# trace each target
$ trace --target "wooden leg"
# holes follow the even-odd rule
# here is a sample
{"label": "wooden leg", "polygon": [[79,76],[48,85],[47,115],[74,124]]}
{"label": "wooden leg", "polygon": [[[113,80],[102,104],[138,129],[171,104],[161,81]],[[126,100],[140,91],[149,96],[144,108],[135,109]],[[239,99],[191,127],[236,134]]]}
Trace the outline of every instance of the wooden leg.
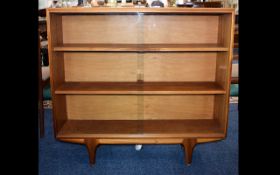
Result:
{"label": "wooden leg", "polygon": [[89,154],[89,162],[91,166],[94,164],[95,164],[95,159],[96,149],[98,145],[98,143],[96,139],[85,139],[85,143]]}
{"label": "wooden leg", "polygon": [[188,165],[190,165],[192,161],[192,154],[194,147],[195,146],[197,142],[196,139],[184,139],[183,144],[185,151],[185,163]]}

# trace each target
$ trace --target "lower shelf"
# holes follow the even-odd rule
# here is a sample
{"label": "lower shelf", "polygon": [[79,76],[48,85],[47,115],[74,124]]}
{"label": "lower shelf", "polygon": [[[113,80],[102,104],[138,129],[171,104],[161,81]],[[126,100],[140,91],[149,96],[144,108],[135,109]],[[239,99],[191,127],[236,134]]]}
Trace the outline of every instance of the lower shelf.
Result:
{"label": "lower shelf", "polygon": [[58,133],[56,138],[164,138],[173,137],[171,138],[180,137],[202,137],[200,138],[207,137],[209,138],[214,137],[224,137],[224,134],[218,122],[218,121],[210,119],[204,119],[202,120],[67,120],[64,125]]}

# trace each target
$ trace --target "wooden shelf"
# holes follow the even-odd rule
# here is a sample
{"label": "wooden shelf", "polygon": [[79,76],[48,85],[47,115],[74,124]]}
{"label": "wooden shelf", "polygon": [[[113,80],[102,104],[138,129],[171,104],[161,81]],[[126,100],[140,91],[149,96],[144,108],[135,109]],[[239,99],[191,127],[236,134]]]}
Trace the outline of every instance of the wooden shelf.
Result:
{"label": "wooden shelf", "polygon": [[139,52],[143,52],[162,51],[193,51],[228,51],[229,49],[220,45],[216,44],[65,44],[63,45],[54,47],[53,51],[122,51]]}
{"label": "wooden shelf", "polygon": [[91,83],[83,82],[85,83],[67,82],[60,86],[55,90],[55,94],[224,94],[227,92],[220,86],[214,82],[148,82],[142,83],[124,82],[120,82],[102,83],[104,82]]}
{"label": "wooden shelf", "polygon": [[216,137],[221,138],[225,136],[221,129],[218,121],[210,119],[204,120],[67,120],[60,131],[58,133],[58,138],[147,138],[176,137]]}
{"label": "wooden shelf", "polygon": [[139,13],[164,14],[205,14],[209,15],[214,14],[214,15],[225,14],[231,14],[235,11],[234,10],[233,8],[176,8],[172,7],[160,8],[148,8],[130,7],[114,8],[110,7],[110,8],[107,7],[91,8],[73,7],[67,8],[48,8],[48,11],[54,14],[56,13],[59,14],[59,13],[66,14],[91,14],[91,13],[95,14],[102,13],[100,14],[107,13]]}

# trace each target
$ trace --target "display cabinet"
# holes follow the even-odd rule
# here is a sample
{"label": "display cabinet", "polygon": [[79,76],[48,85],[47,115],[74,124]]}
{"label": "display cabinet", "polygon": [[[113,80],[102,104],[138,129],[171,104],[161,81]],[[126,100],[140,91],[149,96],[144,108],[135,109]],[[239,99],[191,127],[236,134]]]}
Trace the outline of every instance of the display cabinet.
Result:
{"label": "display cabinet", "polygon": [[59,8],[47,9],[47,21],[49,45],[49,53],[51,73],[51,87],[53,107],[53,116],[55,136],[57,140],[74,143],[85,144],[88,150],[91,164],[95,163],[95,154],[97,146],[101,144],[180,144],[184,146],[186,163],[190,164],[194,146],[199,143],[222,140],[226,137],[228,118],[229,100],[234,24],[234,9],[219,8],[114,8],[98,7],[100,8]]}

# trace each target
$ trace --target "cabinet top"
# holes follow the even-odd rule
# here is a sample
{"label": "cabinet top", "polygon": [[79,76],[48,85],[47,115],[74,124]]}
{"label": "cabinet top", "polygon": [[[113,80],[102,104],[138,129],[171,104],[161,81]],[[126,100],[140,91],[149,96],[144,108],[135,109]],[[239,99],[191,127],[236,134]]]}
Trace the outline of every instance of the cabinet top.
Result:
{"label": "cabinet top", "polygon": [[195,13],[199,14],[203,13],[210,14],[208,13],[215,14],[234,13],[234,8],[180,8],[176,7],[160,8],[148,8],[128,7],[102,7],[94,8],[96,7],[90,8],[75,7],[72,7],[68,8],[49,8],[46,10],[50,13],[176,13],[176,14],[180,13],[185,14],[183,13],[190,14]]}

